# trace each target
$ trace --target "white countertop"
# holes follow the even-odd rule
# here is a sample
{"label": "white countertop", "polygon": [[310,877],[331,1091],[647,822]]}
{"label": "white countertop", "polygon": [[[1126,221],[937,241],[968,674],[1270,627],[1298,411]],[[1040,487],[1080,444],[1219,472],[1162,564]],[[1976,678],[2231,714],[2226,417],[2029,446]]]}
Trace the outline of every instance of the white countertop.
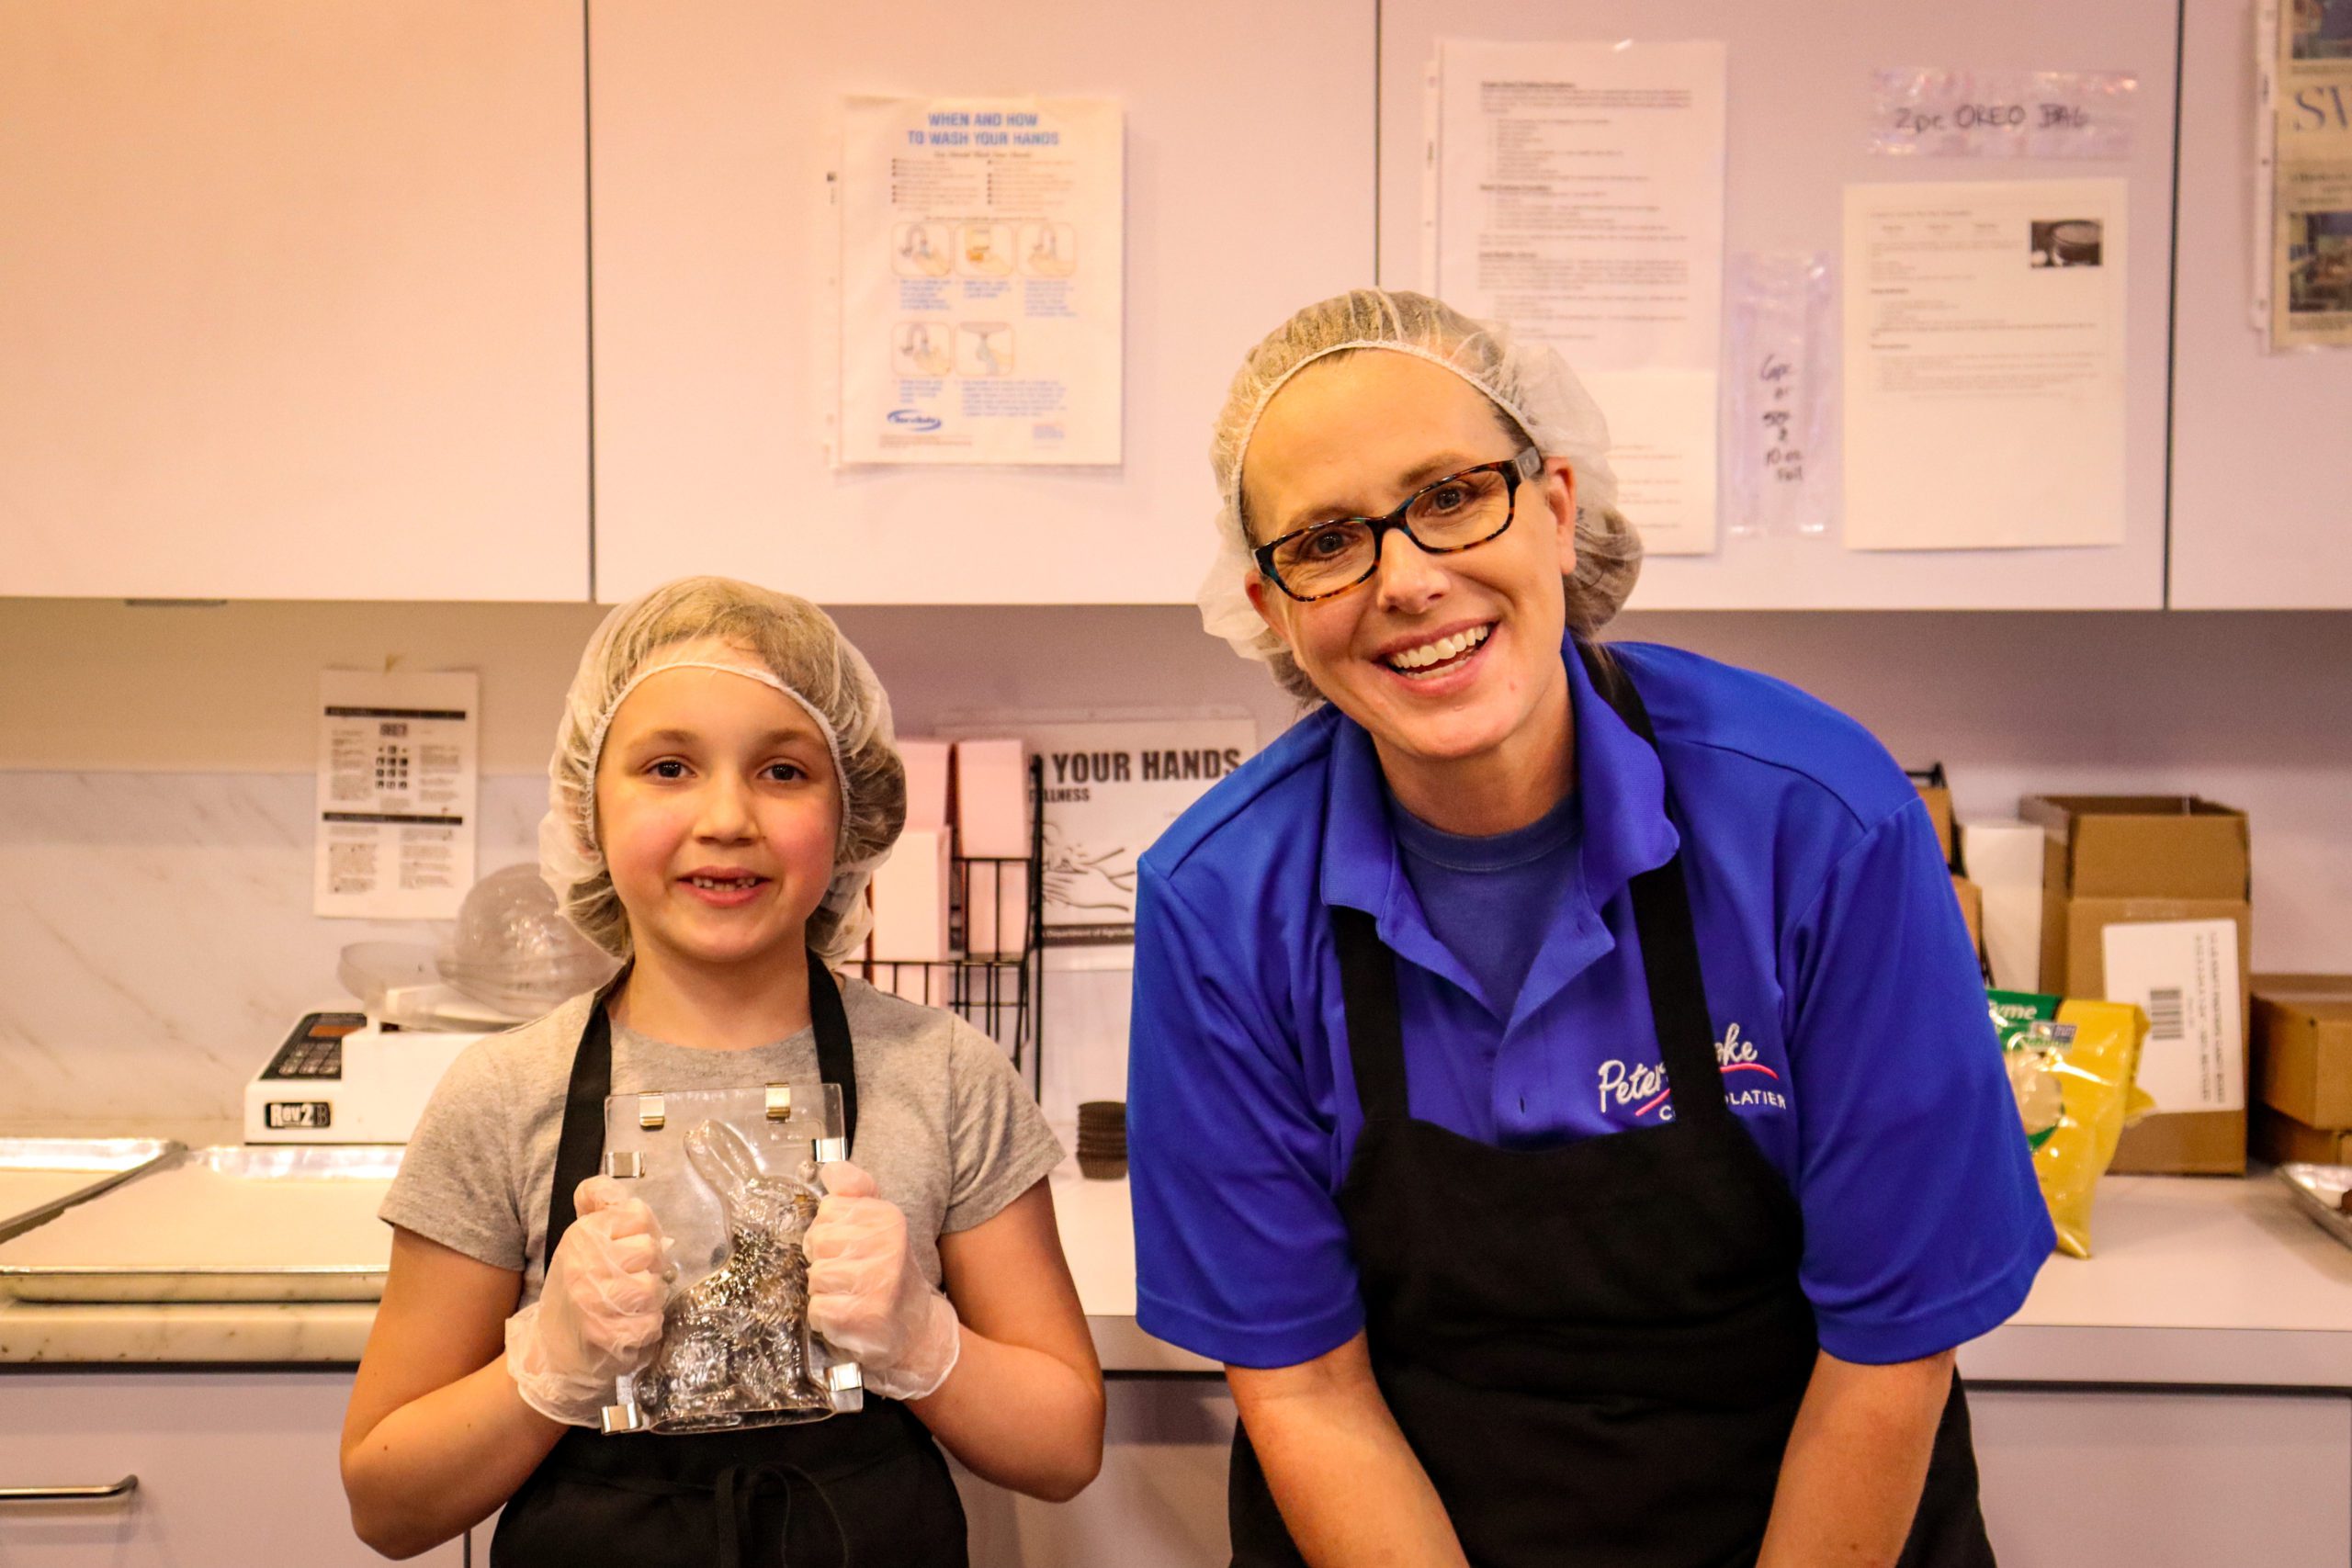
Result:
{"label": "white countertop", "polygon": [[1961,1351],[1962,1372],[1980,1381],[2192,1384],[2352,1389],[2352,1252],[2299,1211],[2285,1187],[2267,1171],[2248,1179],[2109,1177],[2100,1183],[2091,1223],[2092,1259],[2054,1257],[2045,1264],[2027,1302],[2007,1325]]}
{"label": "white countertop", "polygon": [[[2267,1174],[2249,1179],[2109,1178],[2102,1184],[2092,1224],[2094,1258],[2052,1258],[2013,1321],[1962,1351],[1962,1369],[1977,1381],[2352,1389],[2352,1253],[2297,1212],[2285,1190]],[[0,1303],[0,1363],[349,1363],[357,1359],[374,1314],[368,1305],[43,1305]],[[1066,1167],[1053,1183],[1062,1241],[1105,1370],[1115,1372],[1214,1372],[1214,1364],[1148,1337],[1136,1327],[1132,1236],[1125,1181],[1086,1181]]]}

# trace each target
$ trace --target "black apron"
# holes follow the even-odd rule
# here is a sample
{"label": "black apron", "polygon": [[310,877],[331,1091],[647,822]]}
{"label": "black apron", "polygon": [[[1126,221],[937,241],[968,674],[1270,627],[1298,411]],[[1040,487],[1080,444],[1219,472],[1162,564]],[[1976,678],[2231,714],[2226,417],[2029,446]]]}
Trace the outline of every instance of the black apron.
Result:
{"label": "black apron", "polygon": [[[1680,858],[1632,880],[1634,924],[1674,1110],[1672,1121],[1536,1150],[1495,1147],[1410,1116],[1393,959],[1368,913],[1331,908],[1355,1086],[1366,1122],[1338,1198],[1360,1274],[1371,1360],[1384,1397],[1444,1505],[1470,1563],[1487,1568],[1589,1562],[1618,1568],[1708,1568],[1757,1562],[1792,1427],[1819,1351],[1814,1313],[1798,1282],[1803,1219],[1792,1192],[1725,1103]],[[1990,1568],[1964,1397],[1954,1377],[1903,1568]],[[1301,1564],[1243,1428],[1236,1427],[1228,1497],[1235,1564]],[[1632,682],[1583,650],[1596,688],[1655,750],[1656,739]]]}
{"label": "black apron", "polygon": [[[492,1568],[574,1568],[592,1563],[742,1565],[746,1568],[918,1564],[961,1568],[967,1562],[966,1517],[944,1459],[928,1432],[905,1405],[866,1392],[864,1410],[812,1423],[730,1433],[604,1435],[571,1428],[504,1507],[491,1546]],[[573,1190],[603,1165],[605,1105],[611,1081],[611,1029],[600,995],[575,1053],[554,1169],[544,1256],[549,1258],[575,1216]],[[814,953],[809,954],[809,998],[820,1076],[841,1088],[847,1139],[854,1141],[858,1122],[854,1063],[845,1012],[833,978]]]}

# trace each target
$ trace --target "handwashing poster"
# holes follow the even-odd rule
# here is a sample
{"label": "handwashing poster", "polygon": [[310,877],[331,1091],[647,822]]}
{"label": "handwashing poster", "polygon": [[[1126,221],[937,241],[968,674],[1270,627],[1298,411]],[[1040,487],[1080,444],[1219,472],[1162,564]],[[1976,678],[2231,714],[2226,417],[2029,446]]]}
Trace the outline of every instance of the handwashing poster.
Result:
{"label": "handwashing poster", "polygon": [[1114,465],[1121,460],[1124,124],[1117,105],[1098,99],[852,97],[844,107],[844,141],[836,197],[841,219],[840,458],[846,463]]}

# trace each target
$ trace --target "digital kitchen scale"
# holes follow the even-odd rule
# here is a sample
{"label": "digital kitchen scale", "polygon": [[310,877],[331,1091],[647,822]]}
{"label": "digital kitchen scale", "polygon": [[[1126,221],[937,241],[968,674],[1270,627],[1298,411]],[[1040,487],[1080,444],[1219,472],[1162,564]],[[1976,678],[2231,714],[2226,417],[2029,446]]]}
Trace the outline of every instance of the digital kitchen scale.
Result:
{"label": "digital kitchen scale", "polygon": [[320,1011],[304,1014],[265,1067],[245,1088],[244,1139],[247,1144],[405,1144],[436,1085],[457,1055],[489,1032],[406,1028],[356,1011]]}

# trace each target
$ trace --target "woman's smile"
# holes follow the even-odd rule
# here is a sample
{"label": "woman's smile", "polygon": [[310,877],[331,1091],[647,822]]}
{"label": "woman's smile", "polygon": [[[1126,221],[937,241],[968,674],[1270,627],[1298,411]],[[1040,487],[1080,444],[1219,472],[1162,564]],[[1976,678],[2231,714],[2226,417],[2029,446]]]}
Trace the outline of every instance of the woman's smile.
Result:
{"label": "woman's smile", "polygon": [[1499,622],[1491,620],[1396,638],[1375,659],[1419,696],[1447,695],[1459,692],[1474,681]]}

